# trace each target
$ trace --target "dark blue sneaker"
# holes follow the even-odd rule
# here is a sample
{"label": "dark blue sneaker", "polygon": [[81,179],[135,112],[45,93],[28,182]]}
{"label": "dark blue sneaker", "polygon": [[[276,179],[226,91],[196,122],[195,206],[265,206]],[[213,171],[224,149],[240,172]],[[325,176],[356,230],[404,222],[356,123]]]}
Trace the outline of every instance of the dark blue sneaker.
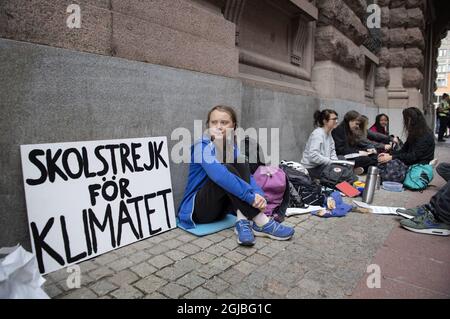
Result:
{"label": "dark blue sneaker", "polygon": [[257,226],[256,223],[253,223],[253,230],[256,236],[263,237],[267,237],[278,240],[287,240],[291,238],[295,232],[294,228],[282,225],[273,219],[269,219],[271,220],[262,227]]}
{"label": "dark blue sneaker", "polygon": [[237,240],[240,245],[246,246],[250,246],[254,245],[255,241],[255,238],[251,227],[251,223],[249,220],[243,219],[238,221],[237,221],[235,225],[235,232],[237,235]]}

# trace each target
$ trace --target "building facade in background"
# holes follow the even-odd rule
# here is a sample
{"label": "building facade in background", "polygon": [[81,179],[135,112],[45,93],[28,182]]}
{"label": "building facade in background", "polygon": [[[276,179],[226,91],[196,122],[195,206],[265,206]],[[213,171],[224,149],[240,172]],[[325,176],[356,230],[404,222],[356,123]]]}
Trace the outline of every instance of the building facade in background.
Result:
{"label": "building facade in background", "polygon": [[443,94],[445,93],[450,94],[450,35],[447,35],[442,41],[438,52],[437,63],[437,77],[436,82],[437,90],[435,91],[436,101],[435,105],[437,106],[441,100]]}

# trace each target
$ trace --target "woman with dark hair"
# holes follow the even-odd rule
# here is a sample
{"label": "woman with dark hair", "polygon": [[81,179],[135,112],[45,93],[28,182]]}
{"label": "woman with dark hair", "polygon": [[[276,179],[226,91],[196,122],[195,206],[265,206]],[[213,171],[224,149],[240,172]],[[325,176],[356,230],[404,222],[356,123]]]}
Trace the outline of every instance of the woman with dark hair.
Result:
{"label": "woman with dark hair", "polygon": [[405,165],[422,164],[428,164],[434,157],[435,143],[433,133],[427,124],[425,118],[420,110],[415,107],[410,107],[403,110],[403,117],[404,129],[407,135],[407,139],[402,148],[398,151],[393,151],[391,155],[385,153],[378,155],[378,163],[385,163],[393,159],[400,159]]}
{"label": "woman with dark hair", "polygon": [[338,116],[336,111],[330,109],[326,109],[321,111],[319,110],[314,113],[314,125],[315,129],[310,135],[305,148],[301,162],[307,169],[312,178],[319,178],[324,168],[334,160],[339,160],[336,154],[334,141],[331,132],[337,126]]}
{"label": "woman with dark hair", "polygon": [[209,223],[223,219],[230,212],[236,213],[237,217],[235,228],[238,243],[247,246],[253,245],[255,241],[254,236],[263,236],[279,240],[286,240],[292,237],[295,230],[291,227],[285,226],[268,217],[264,213],[267,203],[263,192],[257,184],[250,173],[250,166],[244,161],[238,160],[239,153],[234,136],[234,131],[237,127],[237,117],[235,111],[231,107],[219,105],[209,111],[206,124],[209,132],[191,146],[191,160],[185,192],[178,211],[179,223],[187,229],[196,227],[196,223],[200,224]]}
{"label": "woman with dark hair", "polygon": [[349,111],[344,115],[344,120],[337,128],[332,131],[332,135],[335,143],[337,156],[341,155],[348,159],[355,160],[355,172],[361,173],[361,170],[367,171],[368,167],[373,165],[377,166],[376,150],[369,148],[365,148],[360,145],[362,138],[362,133],[360,127],[360,120],[361,115],[356,111]]}
{"label": "woman with dark hair", "polygon": [[359,144],[360,148],[365,149],[375,149],[379,152],[384,152],[388,151],[392,148],[391,143],[393,138],[389,136],[379,133],[368,130],[368,116],[363,115],[359,118],[360,124],[360,132],[361,136]]}
{"label": "woman with dark hair", "polygon": [[369,130],[373,132],[374,132],[389,136],[389,118],[386,114],[382,113],[380,115],[379,113],[376,117],[375,123],[371,126]]}

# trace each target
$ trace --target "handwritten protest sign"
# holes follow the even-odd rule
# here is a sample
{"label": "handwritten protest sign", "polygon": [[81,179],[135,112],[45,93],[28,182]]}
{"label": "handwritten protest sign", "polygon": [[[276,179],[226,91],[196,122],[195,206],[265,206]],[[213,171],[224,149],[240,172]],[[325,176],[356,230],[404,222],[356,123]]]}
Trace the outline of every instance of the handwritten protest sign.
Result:
{"label": "handwritten protest sign", "polygon": [[166,231],[176,227],[167,143],[166,137],[147,138],[30,145],[21,145],[21,154],[28,218],[33,250],[37,258],[40,272],[47,273]]}

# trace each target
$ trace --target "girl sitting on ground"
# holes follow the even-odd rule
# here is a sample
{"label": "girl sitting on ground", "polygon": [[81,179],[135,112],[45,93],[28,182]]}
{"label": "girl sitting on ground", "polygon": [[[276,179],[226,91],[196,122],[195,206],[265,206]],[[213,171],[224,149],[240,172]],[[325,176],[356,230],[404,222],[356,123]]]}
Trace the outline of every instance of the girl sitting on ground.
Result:
{"label": "girl sitting on ground", "polygon": [[389,118],[386,114],[382,113],[380,115],[379,113],[376,117],[375,123],[371,126],[369,130],[372,132],[379,133],[384,135],[389,136]]}
{"label": "girl sitting on ground", "polygon": [[314,113],[314,122],[315,130],[310,135],[305,148],[301,162],[308,171],[310,176],[315,179],[319,179],[322,172],[327,165],[330,165],[333,160],[338,160],[335,149],[335,146],[331,131],[337,127],[338,115],[336,111],[330,109],[326,109],[321,111],[319,110]]}
{"label": "girl sitting on ground", "polygon": [[349,111],[344,115],[344,120],[337,128],[332,131],[332,135],[335,143],[337,156],[341,155],[350,160],[355,161],[355,172],[359,174],[367,170],[369,166],[376,166],[377,164],[376,150],[372,148],[363,147],[359,144],[362,137],[360,126],[360,114],[356,111]]}
{"label": "girl sitting on ground", "polygon": [[405,165],[422,164],[428,164],[434,157],[435,144],[433,132],[428,126],[422,113],[417,107],[410,107],[403,110],[403,119],[404,129],[407,134],[407,139],[402,148],[398,151],[393,151],[391,155],[383,153],[378,156],[378,163],[386,163],[393,159],[400,159]]}
{"label": "girl sitting on ground", "polygon": [[238,160],[239,154],[235,139],[234,131],[237,127],[237,117],[233,108],[219,105],[209,111],[206,124],[208,129],[207,133],[191,147],[191,160],[185,192],[179,208],[178,215],[180,223],[187,228],[194,228],[198,224],[210,223],[223,219],[227,213],[234,212],[237,216],[235,230],[239,244],[249,246],[255,243],[255,236],[263,236],[278,240],[286,240],[291,238],[294,233],[294,229],[283,225],[263,214],[267,204],[264,194],[251,175],[249,165],[242,160]]}
{"label": "girl sitting on ground", "polygon": [[360,141],[358,145],[363,149],[376,149],[378,153],[387,152],[392,149],[391,142],[392,138],[386,135],[368,130],[368,117],[364,115],[359,118],[360,124],[360,130],[361,136]]}

